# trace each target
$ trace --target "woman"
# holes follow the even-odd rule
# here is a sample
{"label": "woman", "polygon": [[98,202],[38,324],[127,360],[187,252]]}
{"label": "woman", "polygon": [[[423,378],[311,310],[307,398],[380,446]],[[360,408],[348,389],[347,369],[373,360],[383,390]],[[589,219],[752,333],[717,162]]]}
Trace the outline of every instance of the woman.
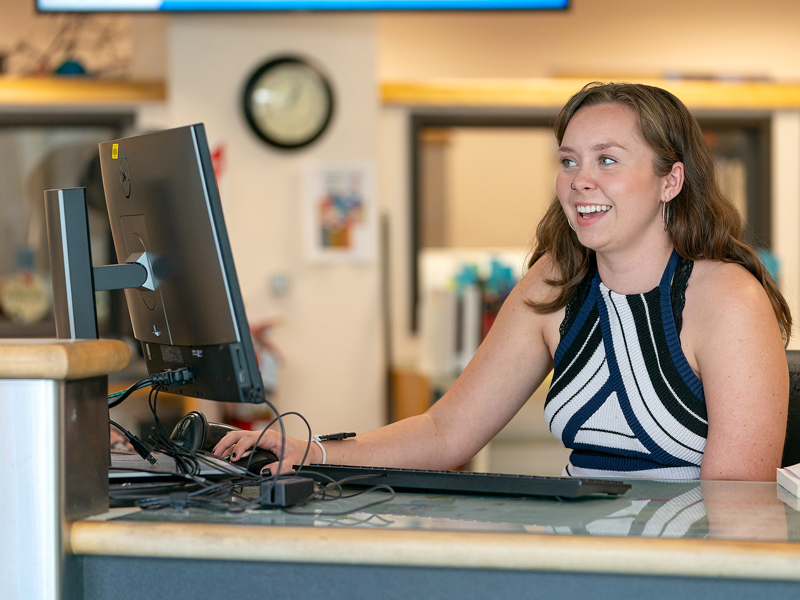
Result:
{"label": "woman", "polygon": [[[669,92],[645,85],[592,83],[571,98],[555,120],[561,167],[556,183],[557,195],[539,226],[529,270],[509,296],[487,338],[454,386],[424,414],[342,441],[324,443],[328,463],[433,469],[451,468],[467,461],[503,428],[553,369],[545,414],[552,432],[573,450],[565,474],[593,476],[774,481],[782,452],[788,401],[788,370],[783,348],[792,327],[787,304],[751,249],[739,240],[742,219],[717,186],[712,157],[698,125],[683,104]],[[254,444],[259,432],[235,432],[224,437],[214,452],[238,456]],[[287,438],[285,464],[300,462],[307,442]],[[281,442],[277,432],[268,432],[258,445],[278,452]],[[309,463],[322,461],[322,449],[312,443]]]}

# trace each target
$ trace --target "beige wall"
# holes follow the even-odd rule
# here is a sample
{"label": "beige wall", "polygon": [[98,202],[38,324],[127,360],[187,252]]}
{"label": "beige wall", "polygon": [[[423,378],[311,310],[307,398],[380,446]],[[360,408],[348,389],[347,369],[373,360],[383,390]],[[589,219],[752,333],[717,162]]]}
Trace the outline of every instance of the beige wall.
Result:
{"label": "beige wall", "polygon": [[675,73],[705,74],[762,75],[786,79],[800,79],[800,3],[793,0],[672,0],[571,0],[571,10],[562,12],[429,14],[388,14],[380,16],[380,79],[435,77],[536,77],[569,74],[601,78],[610,76]]}
{"label": "beige wall", "polygon": [[[378,140],[376,29],[374,17],[367,15],[250,15],[219,18],[211,16],[187,16],[171,20],[168,123],[171,127],[204,121],[210,139],[224,142],[229,152],[222,202],[249,323],[279,316],[283,322],[275,331],[274,341],[285,357],[277,398],[280,409],[299,411],[310,420],[316,432],[361,431],[380,425],[384,419],[378,261],[363,264],[313,265],[305,259],[301,223],[301,180],[304,166],[312,160],[376,160]],[[249,131],[240,107],[242,89],[251,71],[269,57],[284,53],[301,54],[317,61],[331,77],[338,102],[331,127],[318,142],[303,151],[289,152],[270,148]],[[288,295],[274,299],[267,283],[273,274],[286,274],[290,282]],[[296,420],[289,425],[296,436],[306,434]]]}

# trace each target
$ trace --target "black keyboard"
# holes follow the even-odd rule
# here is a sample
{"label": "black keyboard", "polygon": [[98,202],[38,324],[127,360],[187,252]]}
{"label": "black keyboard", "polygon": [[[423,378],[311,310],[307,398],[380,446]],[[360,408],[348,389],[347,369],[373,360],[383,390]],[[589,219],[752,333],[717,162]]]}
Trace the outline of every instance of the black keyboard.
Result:
{"label": "black keyboard", "polygon": [[337,482],[352,478],[342,484],[349,486],[370,486],[385,484],[397,491],[460,493],[480,495],[524,496],[540,496],[564,498],[573,498],[595,494],[623,495],[631,486],[620,481],[571,477],[554,477],[451,471],[444,471],[313,464],[302,468],[301,474],[315,479],[321,483],[329,482],[326,476]]}

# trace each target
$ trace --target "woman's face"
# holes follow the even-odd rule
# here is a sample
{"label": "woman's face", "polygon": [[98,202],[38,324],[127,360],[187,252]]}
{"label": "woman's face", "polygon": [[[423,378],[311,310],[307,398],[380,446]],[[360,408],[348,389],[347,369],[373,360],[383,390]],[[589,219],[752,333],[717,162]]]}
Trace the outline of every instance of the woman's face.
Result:
{"label": "woman's face", "polygon": [[661,201],[672,197],[669,192],[669,176],[657,176],[653,169],[654,152],[644,140],[639,128],[637,115],[632,109],[624,105],[608,103],[581,108],[574,114],[567,127],[558,153],[562,165],[557,178],[557,194],[566,215],[575,229],[581,244],[599,252],[639,248],[665,236],[661,212]]}

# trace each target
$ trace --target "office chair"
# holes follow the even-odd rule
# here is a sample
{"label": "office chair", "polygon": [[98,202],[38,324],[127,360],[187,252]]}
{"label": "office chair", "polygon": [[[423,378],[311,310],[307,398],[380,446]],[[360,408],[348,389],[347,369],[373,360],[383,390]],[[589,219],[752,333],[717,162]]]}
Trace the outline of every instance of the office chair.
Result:
{"label": "office chair", "polygon": [[800,350],[786,350],[790,379],[788,417],[786,435],[781,467],[789,466],[800,463]]}

